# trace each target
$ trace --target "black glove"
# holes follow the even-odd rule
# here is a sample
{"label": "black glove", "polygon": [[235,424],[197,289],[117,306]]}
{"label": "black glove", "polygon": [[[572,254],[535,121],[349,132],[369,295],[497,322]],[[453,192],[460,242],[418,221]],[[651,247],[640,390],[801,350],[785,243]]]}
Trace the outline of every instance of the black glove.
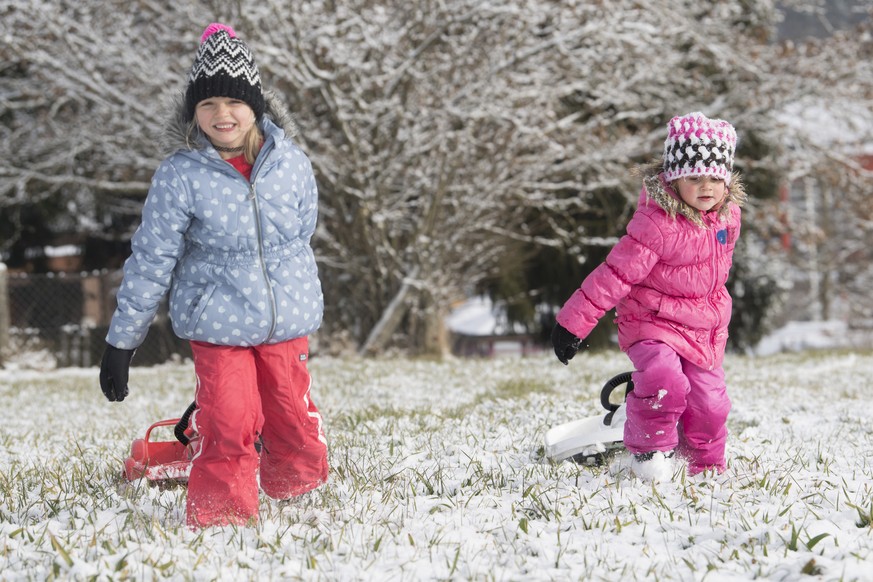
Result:
{"label": "black glove", "polygon": [[128,382],[130,363],[135,350],[121,349],[107,344],[102,360],[99,378],[101,389],[108,400],[112,402],[116,401],[121,402],[128,394]]}
{"label": "black glove", "polygon": [[556,356],[564,365],[568,365],[569,360],[575,356],[581,345],[581,339],[576,336],[561,325],[556,323],[551,335],[551,339]]}

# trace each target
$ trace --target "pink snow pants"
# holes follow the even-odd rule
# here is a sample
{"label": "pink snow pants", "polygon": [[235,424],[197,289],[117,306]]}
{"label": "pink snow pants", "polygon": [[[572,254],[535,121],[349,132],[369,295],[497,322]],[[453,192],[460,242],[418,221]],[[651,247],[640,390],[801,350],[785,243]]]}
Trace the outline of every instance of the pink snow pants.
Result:
{"label": "pink snow pants", "polygon": [[687,471],[690,476],[708,469],[716,469],[720,474],[725,468],[725,446],[727,435],[726,422],[731,406],[726,390],[724,369],[720,367],[713,370],[705,370],[682,358],[666,344],[651,340],[644,340],[633,345],[626,351],[636,369],[632,376],[635,388],[627,397],[627,419],[624,429],[624,444],[633,453],[674,450],[688,461]]}
{"label": "pink snow pants", "polygon": [[[309,491],[326,482],[328,474],[327,448],[320,414],[310,398],[310,378],[307,367],[308,339],[304,337],[277,344],[248,347],[221,346],[191,341],[197,384],[195,399],[197,407],[190,423],[199,435],[188,483],[187,524],[192,528],[231,524],[244,525],[256,522],[258,517],[258,478],[265,494],[276,499],[286,499]],[[260,436],[262,445],[260,456],[254,445]]]}

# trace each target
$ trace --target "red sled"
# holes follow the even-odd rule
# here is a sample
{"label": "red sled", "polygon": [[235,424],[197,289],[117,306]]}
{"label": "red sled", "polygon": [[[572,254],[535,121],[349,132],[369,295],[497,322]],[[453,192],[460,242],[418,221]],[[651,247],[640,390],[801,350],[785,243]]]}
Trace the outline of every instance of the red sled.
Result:
{"label": "red sled", "polygon": [[[191,451],[190,442],[194,434],[189,428],[190,417],[196,407],[193,402],[180,418],[163,420],[150,425],[142,439],[135,439],[132,444],[130,456],[124,460],[124,476],[129,482],[145,477],[148,481],[157,483],[170,481],[187,482],[191,467]],[[174,426],[175,441],[152,441],[150,436],[156,427]]]}

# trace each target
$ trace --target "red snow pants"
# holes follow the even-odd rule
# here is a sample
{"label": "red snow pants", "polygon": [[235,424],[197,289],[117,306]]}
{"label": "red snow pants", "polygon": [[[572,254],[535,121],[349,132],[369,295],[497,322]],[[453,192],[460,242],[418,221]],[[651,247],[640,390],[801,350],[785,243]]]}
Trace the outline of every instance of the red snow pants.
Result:
{"label": "red snow pants", "polygon": [[[327,447],[320,414],[309,396],[311,379],[307,369],[308,339],[304,337],[277,344],[248,347],[223,346],[191,341],[197,385],[195,399],[197,406],[190,423],[199,436],[188,482],[187,523],[192,528],[231,524],[242,525],[256,522],[258,517],[258,478],[265,494],[276,499],[284,499],[305,493],[326,482],[328,474]],[[262,447],[259,455],[254,445],[260,437]]]}
{"label": "red snow pants", "polygon": [[624,428],[624,445],[633,453],[674,450],[688,461],[687,471],[690,476],[708,469],[716,469],[720,474],[725,468],[725,447],[727,436],[726,422],[731,406],[726,390],[724,369],[720,367],[712,370],[703,369],[682,358],[665,343],[645,339],[633,345],[626,351],[636,369],[632,376],[635,388],[627,397],[627,418]]}

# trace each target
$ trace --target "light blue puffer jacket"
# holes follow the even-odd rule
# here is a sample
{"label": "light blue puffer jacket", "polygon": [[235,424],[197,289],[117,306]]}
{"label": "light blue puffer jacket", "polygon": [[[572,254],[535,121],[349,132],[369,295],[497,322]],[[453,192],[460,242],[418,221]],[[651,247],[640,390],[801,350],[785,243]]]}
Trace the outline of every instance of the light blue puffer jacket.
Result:
{"label": "light blue puffer jacket", "polygon": [[[307,335],[319,328],[323,313],[323,296],[310,240],[315,230],[318,209],[317,190],[310,160],[284,131],[294,125],[276,99],[268,96],[267,111],[260,122],[266,141],[253,167],[251,184],[200,136],[194,150],[181,146],[160,164],[153,178],[142,214],[142,222],[132,239],[132,253],[124,266],[124,278],[117,295],[117,305],[106,340],[117,348],[134,349],[142,343],[163,297],[169,292],[170,315],[174,331],[181,338],[223,345],[246,346],[280,342]],[[185,128],[178,126],[176,136],[184,136]]]}

